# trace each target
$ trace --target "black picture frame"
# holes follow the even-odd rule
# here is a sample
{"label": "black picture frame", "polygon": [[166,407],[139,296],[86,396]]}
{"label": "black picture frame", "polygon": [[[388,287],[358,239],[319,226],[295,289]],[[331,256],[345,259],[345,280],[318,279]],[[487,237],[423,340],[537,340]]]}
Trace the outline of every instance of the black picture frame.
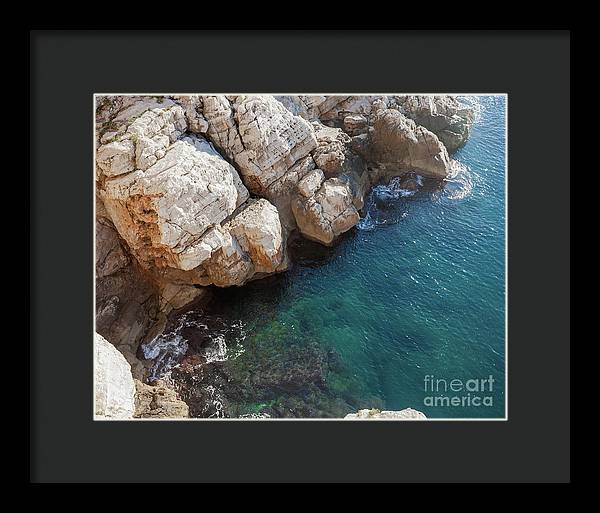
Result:
{"label": "black picture frame", "polygon": [[[30,44],[30,482],[570,482],[570,35],[565,31],[31,31]],[[130,93],[139,91],[160,93],[183,92],[323,93],[330,92],[508,93],[508,421],[488,422],[168,422],[92,422],[93,242],[93,93]]]}

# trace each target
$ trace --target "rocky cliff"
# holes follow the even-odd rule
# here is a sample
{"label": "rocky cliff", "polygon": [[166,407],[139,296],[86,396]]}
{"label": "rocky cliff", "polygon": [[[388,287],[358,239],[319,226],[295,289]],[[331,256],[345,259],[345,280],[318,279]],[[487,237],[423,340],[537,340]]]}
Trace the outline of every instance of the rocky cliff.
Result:
{"label": "rocky cliff", "polygon": [[[207,293],[207,286],[230,287],[285,270],[290,265],[286,242],[293,231],[327,246],[358,223],[366,194],[375,183],[395,176],[415,174],[442,181],[449,172],[450,156],[468,137],[473,115],[454,98],[445,96],[354,96],[182,95],[169,97],[131,96],[102,96],[96,100],[96,330],[119,349],[131,367],[134,377],[143,382],[148,372],[137,355],[140,342],[153,338],[163,330],[168,313]],[[150,397],[155,392],[138,385],[138,396]]]}

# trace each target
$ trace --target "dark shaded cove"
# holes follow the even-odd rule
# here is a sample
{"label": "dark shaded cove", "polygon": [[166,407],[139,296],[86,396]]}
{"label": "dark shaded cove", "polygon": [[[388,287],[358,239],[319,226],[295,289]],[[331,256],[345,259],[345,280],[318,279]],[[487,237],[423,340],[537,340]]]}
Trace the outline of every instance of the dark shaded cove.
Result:
{"label": "dark shaded cove", "polygon": [[[267,416],[277,418],[331,418],[342,417],[367,402],[375,407],[384,405],[380,398],[368,395],[363,400],[359,382],[353,382],[352,369],[347,366],[335,348],[329,346],[309,319],[303,319],[299,329],[291,329],[277,320],[277,308],[292,280],[301,279],[302,268],[314,269],[328,264],[343,248],[344,243],[354,235],[349,233],[334,247],[329,247],[292,235],[289,242],[289,249],[293,267],[286,272],[253,281],[242,287],[219,288],[211,287],[210,300],[192,304],[172,314],[165,331],[176,329],[183,316],[191,325],[177,330],[188,343],[188,350],[171,371],[171,377],[178,391],[189,406],[191,417],[224,417]],[[227,359],[213,361],[207,356],[217,337],[222,337],[228,352]],[[240,318],[246,321],[244,328],[240,328]]]}

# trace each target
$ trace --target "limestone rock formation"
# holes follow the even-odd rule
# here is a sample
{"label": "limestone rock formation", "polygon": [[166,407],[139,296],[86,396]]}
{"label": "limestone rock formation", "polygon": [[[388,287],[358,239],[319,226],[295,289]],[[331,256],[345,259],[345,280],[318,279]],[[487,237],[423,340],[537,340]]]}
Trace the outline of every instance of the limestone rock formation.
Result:
{"label": "limestone rock formation", "polygon": [[353,115],[348,115],[344,118],[343,123],[343,127],[345,132],[352,136],[358,135],[365,132],[367,128],[367,119],[364,115],[357,114]]}
{"label": "limestone rock formation", "polygon": [[413,171],[430,178],[445,178],[449,170],[450,160],[446,148],[433,133],[409,119],[395,109],[380,108],[375,112],[368,134],[359,135],[353,138],[353,148],[367,160],[388,171],[397,175],[404,171]]}
{"label": "limestone rock formation", "polygon": [[280,179],[273,183],[265,194],[265,197],[275,206],[278,212],[283,229],[287,234],[297,227],[291,208],[292,199],[298,194],[297,184],[310,172],[317,167],[311,155],[308,155],[301,159],[284,174]]}
{"label": "limestone rock formation", "polygon": [[235,116],[235,105],[231,103],[236,98],[220,95],[215,96],[205,96],[203,99],[203,108],[202,112],[209,125],[207,130],[207,134],[210,139],[229,159],[233,161],[236,155],[244,150],[244,146],[239,133]]}
{"label": "limestone rock formation", "polygon": [[375,409],[370,410],[368,409],[361,409],[355,414],[348,414],[343,418],[347,420],[423,420],[427,418],[423,413],[411,408],[407,408],[399,411],[382,411]]}
{"label": "limestone rock formation", "polygon": [[474,113],[472,108],[462,105],[455,97],[446,95],[440,96],[423,96],[407,95],[395,97],[399,109],[408,117],[437,135],[447,148],[448,152],[452,153],[464,144],[469,136],[474,117]]}
{"label": "limestone rock formation", "polygon": [[352,150],[352,140],[341,128],[332,128],[314,120],[313,125],[315,129],[318,145],[312,154],[315,163],[324,173],[327,178],[336,177],[348,185],[352,193],[354,207],[358,210],[363,207],[364,197],[372,183],[373,177],[369,175],[364,161]]}
{"label": "limestone rock formation", "polygon": [[136,379],[135,382],[135,407],[134,418],[185,418],[189,417],[189,410],[188,405],[179,398],[177,393],[164,382],[161,380],[148,384],[143,383]]}
{"label": "limestone rock formation", "polygon": [[124,134],[131,123],[145,112],[152,109],[163,109],[172,107],[176,104],[171,100],[162,96],[143,96],[121,95],[114,96],[101,96],[96,98],[96,132],[98,145],[105,144],[118,139]]}
{"label": "limestone rock formation", "polygon": [[223,97],[208,97],[204,99],[204,115],[209,124],[208,134],[211,139],[237,166],[245,183],[251,192],[269,198],[268,189],[285,175],[294,164],[307,155],[316,147],[316,137],[310,123],[299,116],[295,116],[271,96],[237,96],[230,99]]}
{"label": "limestone rock formation", "polygon": [[387,104],[389,100],[387,96],[366,96],[362,95],[358,96],[339,95],[321,96],[276,96],[275,98],[283,105],[294,114],[309,120],[318,120],[338,126],[342,125],[344,118],[348,115],[363,115],[370,116],[373,104],[377,99],[383,101]]}
{"label": "limestone rock formation", "polygon": [[95,387],[95,415],[97,419],[131,419],[134,413],[134,403],[135,387],[130,365],[124,357],[116,348],[100,335],[96,333],[94,337],[94,350],[95,354],[94,363]]}
{"label": "limestone rock formation", "polygon": [[185,115],[189,131],[196,134],[205,134],[208,130],[208,123],[203,114],[204,106],[204,97],[201,95],[182,95],[173,97],[173,98],[184,110]]}
{"label": "limestone rock formation", "polygon": [[353,227],[361,219],[353,203],[353,196],[349,186],[337,178],[330,178],[322,183],[318,190],[308,198],[300,194],[292,203],[292,209],[300,231],[307,238],[329,245],[333,242],[336,237]]}
{"label": "limestone rock formation", "polygon": [[104,204],[120,234],[126,241],[139,262],[148,269],[170,267],[186,270],[194,269],[211,255],[201,241],[201,237],[208,228],[223,221],[248,198],[248,191],[241,182],[235,169],[219,155],[205,139],[194,137],[186,137],[171,145],[160,160],[144,171],[140,169],[105,181],[100,189]]}
{"label": "limestone rock formation", "polygon": [[314,121],[313,125],[317,139],[317,148],[313,151],[312,155],[316,165],[329,177],[336,176],[343,172],[348,155],[351,151],[349,145],[351,141],[350,137],[338,128],[331,128]]}
{"label": "limestone rock formation", "polygon": [[328,96],[324,102],[320,103],[318,107],[319,111],[319,119],[326,122],[329,121],[333,122],[337,125],[341,125],[346,116],[354,114],[363,115],[368,117],[372,114],[375,103],[379,101],[387,106],[389,101],[388,96],[367,96],[363,95],[357,96],[343,96],[338,95],[334,96]]}
{"label": "limestone rock formation", "polygon": [[270,273],[279,272],[286,269],[284,235],[277,210],[271,203],[264,199],[250,201],[244,205],[242,210],[222,226],[217,226],[208,231],[203,239],[204,243],[210,246],[211,256],[198,271],[197,279],[200,284],[214,284],[222,287],[243,284],[257,273]]}
{"label": "limestone rock formation", "polygon": [[304,198],[309,198],[315,194],[325,179],[324,172],[320,169],[315,169],[311,171],[298,182],[298,191]]}
{"label": "limestone rock formation", "polygon": [[[173,104],[166,108],[158,108],[147,110],[137,118],[129,120],[129,124],[124,133],[114,135],[109,141],[98,148],[96,156],[96,164],[106,177],[112,177],[131,172],[137,169],[144,171],[154,164],[165,155],[166,149],[184,133],[187,127],[183,109],[178,105]],[[102,139],[106,140],[106,133]]]}
{"label": "limestone rock formation", "polygon": [[242,249],[249,255],[254,267],[255,272],[266,273],[273,273],[282,262],[283,252],[283,246],[282,231],[277,210],[270,202],[264,199],[253,201],[229,222],[226,227],[237,240]]}

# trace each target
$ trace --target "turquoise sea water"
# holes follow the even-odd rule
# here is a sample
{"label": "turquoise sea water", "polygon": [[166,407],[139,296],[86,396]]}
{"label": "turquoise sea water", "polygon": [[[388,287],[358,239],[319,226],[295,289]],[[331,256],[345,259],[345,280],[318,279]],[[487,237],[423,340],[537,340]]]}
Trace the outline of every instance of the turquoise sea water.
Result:
{"label": "turquoise sea water", "polygon": [[[323,248],[313,243],[296,243],[291,249],[296,262],[291,270],[275,278],[257,281],[241,289],[219,290],[212,308],[243,327],[244,337],[237,365],[247,365],[252,376],[253,356],[269,345],[275,353],[282,348],[315,345],[335,354],[338,364],[327,374],[326,394],[334,399],[338,396],[353,408],[403,409],[409,406],[436,418],[484,418],[504,417],[505,317],[505,97],[482,96],[477,99],[479,113],[468,143],[455,154],[455,176],[441,189],[427,183],[413,196],[386,186],[378,191],[395,193],[378,202],[377,190],[359,226],[344,236],[334,248]],[[277,400],[261,394],[247,409],[255,412]],[[484,390],[473,390],[474,380],[494,378],[491,392],[487,381]],[[452,391],[440,381],[435,391],[435,380],[454,381],[454,388],[469,386],[469,390]],[[435,396],[459,397],[460,405],[448,405],[443,398],[435,405]],[[473,397],[488,397],[486,405],[472,405]]]}

